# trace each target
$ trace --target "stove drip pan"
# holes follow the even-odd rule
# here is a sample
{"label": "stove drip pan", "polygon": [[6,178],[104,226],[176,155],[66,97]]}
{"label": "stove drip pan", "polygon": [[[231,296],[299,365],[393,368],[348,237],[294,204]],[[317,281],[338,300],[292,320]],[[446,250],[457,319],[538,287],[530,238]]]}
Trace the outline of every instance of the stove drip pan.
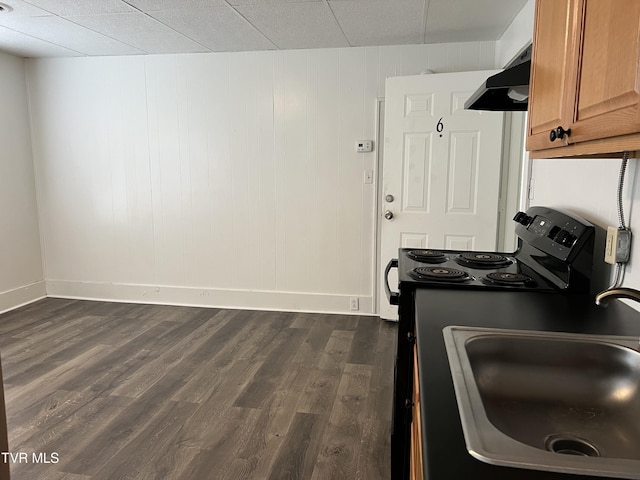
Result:
{"label": "stove drip pan", "polygon": [[492,272],[482,277],[481,279],[483,283],[491,285],[519,287],[532,287],[536,285],[536,282],[530,277],[524,274],[520,273],[496,272]]}
{"label": "stove drip pan", "polygon": [[456,269],[441,267],[419,267],[410,271],[409,275],[418,280],[432,281],[450,283],[459,283],[468,281],[474,278],[466,272]]}
{"label": "stove drip pan", "polygon": [[480,268],[493,269],[507,266],[513,263],[510,259],[500,254],[479,252],[467,252],[459,254],[454,260],[461,265],[472,268]]}
{"label": "stove drip pan", "polygon": [[449,259],[443,252],[435,250],[426,250],[423,249],[419,250],[413,250],[408,252],[407,255],[414,260],[424,263],[436,264],[445,262]]}

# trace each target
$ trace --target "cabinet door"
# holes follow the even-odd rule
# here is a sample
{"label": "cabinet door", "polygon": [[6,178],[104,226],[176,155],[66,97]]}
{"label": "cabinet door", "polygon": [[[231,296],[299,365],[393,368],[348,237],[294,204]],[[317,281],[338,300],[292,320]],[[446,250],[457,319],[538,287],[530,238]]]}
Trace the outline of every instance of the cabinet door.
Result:
{"label": "cabinet door", "polygon": [[566,136],[563,140],[550,141],[549,133],[560,125],[567,129],[572,119],[572,110],[575,94],[577,63],[578,15],[580,6],[578,0],[537,0],[536,5],[533,46],[532,67],[530,86],[529,117],[527,143],[527,150],[535,150],[565,146],[568,141]]}
{"label": "cabinet door", "polygon": [[638,62],[640,50],[640,0],[580,0],[580,19],[582,34],[580,40],[580,59],[575,106],[571,137],[571,143],[622,135],[640,131],[640,70]]}

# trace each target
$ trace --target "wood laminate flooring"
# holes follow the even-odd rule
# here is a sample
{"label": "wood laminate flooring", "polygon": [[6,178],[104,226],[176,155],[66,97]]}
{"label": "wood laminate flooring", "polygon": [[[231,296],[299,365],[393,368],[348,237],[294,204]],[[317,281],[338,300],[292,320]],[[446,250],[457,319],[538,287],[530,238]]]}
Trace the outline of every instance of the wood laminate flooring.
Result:
{"label": "wood laminate flooring", "polygon": [[[389,480],[389,449],[396,325],[374,317],[214,309],[83,301],[48,298],[0,316],[0,348],[4,378],[10,453],[28,453],[28,462],[11,463],[12,480],[164,479],[205,480],[244,479],[305,480]],[[49,463],[35,463],[32,454],[45,455]]]}

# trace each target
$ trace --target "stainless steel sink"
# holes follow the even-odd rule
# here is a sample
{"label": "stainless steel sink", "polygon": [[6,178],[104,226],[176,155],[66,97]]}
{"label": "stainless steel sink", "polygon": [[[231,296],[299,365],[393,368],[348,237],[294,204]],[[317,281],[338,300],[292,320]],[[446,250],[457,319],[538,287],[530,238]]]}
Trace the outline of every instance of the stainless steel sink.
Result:
{"label": "stainless steel sink", "polygon": [[444,337],[466,443],[470,454],[486,463],[522,468],[619,478],[640,479],[640,358],[638,337],[599,336],[528,331],[489,329],[451,326],[444,329]]}

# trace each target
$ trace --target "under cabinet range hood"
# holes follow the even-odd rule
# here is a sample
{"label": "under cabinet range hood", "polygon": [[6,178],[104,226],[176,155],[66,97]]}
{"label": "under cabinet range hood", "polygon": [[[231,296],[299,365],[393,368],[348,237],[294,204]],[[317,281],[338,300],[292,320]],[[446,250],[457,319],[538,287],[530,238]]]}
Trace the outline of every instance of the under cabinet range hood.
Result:
{"label": "under cabinet range hood", "polygon": [[490,77],[486,81],[465,103],[465,109],[501,111],[526,111],[528,106],[529,83],[531,64],[531,45],[529,45],[501,72]]}

